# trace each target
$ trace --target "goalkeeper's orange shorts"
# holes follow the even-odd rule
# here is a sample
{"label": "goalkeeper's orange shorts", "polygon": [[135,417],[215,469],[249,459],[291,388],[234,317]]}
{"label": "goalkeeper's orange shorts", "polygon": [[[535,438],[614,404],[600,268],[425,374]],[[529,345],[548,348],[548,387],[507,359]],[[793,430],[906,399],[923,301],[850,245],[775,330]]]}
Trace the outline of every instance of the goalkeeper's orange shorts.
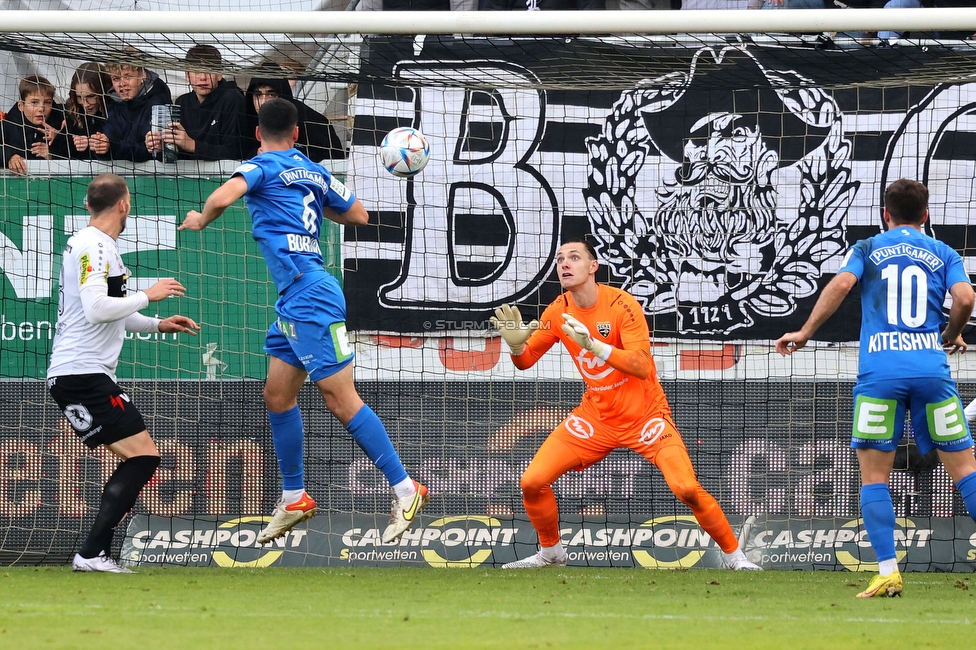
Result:
{"label": "goalkeeper's orange shorts", "polygon": [[675,446],[685,448],[684,443],[669,414],[656,415],[647,419],[641,424],[624,428],[617,428],[591,418],[585,418],[574,412],[554,429],[550,436],[559,440],[572,449],[579,457],[580,465],[572,469],[582,470],[602,460],[613,450],[621,448],[630,449],[643,456],[652,463],[657,465],[656,459],[659,452],[666,447]]}

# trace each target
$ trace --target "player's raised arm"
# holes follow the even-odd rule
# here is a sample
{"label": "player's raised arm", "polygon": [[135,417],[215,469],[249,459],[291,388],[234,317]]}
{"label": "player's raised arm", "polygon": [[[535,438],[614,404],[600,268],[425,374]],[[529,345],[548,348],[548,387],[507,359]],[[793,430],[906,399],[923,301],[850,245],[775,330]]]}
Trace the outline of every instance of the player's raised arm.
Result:
{"label": "player's raised arm", "polygon": [[244,196],[248,188],[246,180],[241,176],[235,175],[211,193],[206,201],[202,212],[194,211],[189,211],[183,223],[179,226],[177,230],[190,230],[201,231],[222,215],[225,210]]}

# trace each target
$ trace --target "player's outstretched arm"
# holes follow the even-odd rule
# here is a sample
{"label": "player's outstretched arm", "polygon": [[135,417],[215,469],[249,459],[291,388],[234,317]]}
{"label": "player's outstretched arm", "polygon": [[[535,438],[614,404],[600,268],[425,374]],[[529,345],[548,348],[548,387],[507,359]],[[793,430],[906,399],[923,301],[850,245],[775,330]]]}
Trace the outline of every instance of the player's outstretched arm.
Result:
{"label": "player's outstretched arm", "polygon": [[207,198],[202,212],[194,211],[189,211],[183,223],[179,226],[177,230],[190,230],[201,231],[222,215],[225,210],[243,197],[247,190],[247,181],[241,176],[233,176],[216,190]]}
{"label": "player's outstretched arm", "polygon": [[785,334],[777,340],[775,347],[780,354],[786,356],[804,347],[809,340],[826,320],[836,312],[857,281],[857,277],[852,273],[844,271],[837,274],[823,290],[808,319],[800,330]]}
{"label": "player's outstretched arm", "polygon": [[489,319],[493,327],[497,329],[510,349],[513,356],[520,356],[524,350],[526,342],[534,331],[539,327],[539,322],[535,319],[527,325],[523,323],[522,317],[518,308],[507,304],[503,304],[495,310],[495,315]]}

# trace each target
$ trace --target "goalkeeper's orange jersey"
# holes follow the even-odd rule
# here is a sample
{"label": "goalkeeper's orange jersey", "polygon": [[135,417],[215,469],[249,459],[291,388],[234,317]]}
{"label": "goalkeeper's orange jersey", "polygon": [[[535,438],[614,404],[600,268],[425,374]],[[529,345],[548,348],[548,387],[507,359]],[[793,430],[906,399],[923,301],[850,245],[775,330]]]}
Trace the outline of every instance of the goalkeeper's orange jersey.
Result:
{"label": "goalkeeper's orange jersey", "polygon": [[549,305],[540,317],[540,327],[529,338],[522,354],[512,360],[522,369],[530,367],[559,340],[565,345],[587,386],[582,402],[574,412],[592,422],[600,422],[609,427],[624,429],[634,426],[643,426],[650,416],[671,413],[652,359],[650,375],[644,379],[621,372],[580,346],[562,330],[563,313],[571,314],[586,326],[592,337],[623,350],[645,350],[650,357],[650,336],[645,317],[639,304],[628,292],[600,284],[597,304],[584,310],[575,304],[569,292],[564,293]]}

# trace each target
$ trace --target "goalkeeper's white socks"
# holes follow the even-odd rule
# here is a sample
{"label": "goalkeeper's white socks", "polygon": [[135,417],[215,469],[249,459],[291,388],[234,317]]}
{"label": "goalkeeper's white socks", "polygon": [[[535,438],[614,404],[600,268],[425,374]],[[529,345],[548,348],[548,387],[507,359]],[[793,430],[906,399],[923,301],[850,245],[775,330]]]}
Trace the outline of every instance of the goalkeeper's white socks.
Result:
{"label": "goalkeeper's white socks", "polygon": [[967,421],[976,421],[976,399],[974,399],[969,405],[965,407],[964,412]]}
{"label": "goalkeeper's white socks", "polygon": [[550,547],[540,547],[539,555],[549,563],[554,563],[564,564],[567,556],[561,541],[554,546]]}
{"label": "goalkeeper's white socks", "polygon": [[741,549],[737,549],[731,553],[723,553],[723,560],[726,567],[733,570],[758,571],[762,571],[761,567],[755,564],[749,560]]}

